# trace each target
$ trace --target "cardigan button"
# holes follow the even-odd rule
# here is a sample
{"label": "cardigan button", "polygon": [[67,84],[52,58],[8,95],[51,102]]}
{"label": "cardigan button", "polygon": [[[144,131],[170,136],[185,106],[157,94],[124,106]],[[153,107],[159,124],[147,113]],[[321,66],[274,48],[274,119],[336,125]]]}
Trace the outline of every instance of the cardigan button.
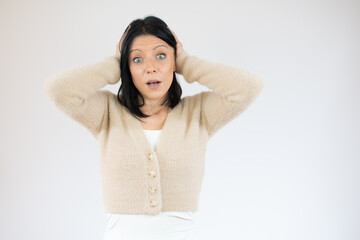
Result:
{"label": "cardigan button", "polygon": [[149,172],[148,175],[154,178],[156,177],[156,172],[153,170]]}
{"label": "cardigan button", "polygon": [[155,192],[156,194],[157,190],[155,187],[150,187],[149,189],[150,193],[154,194]]}
{"label": "cardigan button", "polygon": [[157,201],[153,200],[151,200],[150,203],[151,207],[153,207],[153,208],[157,206]]}
{"label": "cardigan button", "polygon": [[151,159],[152,161],[153,157],[152,153],[149,153],[148,158],[150,161]]}

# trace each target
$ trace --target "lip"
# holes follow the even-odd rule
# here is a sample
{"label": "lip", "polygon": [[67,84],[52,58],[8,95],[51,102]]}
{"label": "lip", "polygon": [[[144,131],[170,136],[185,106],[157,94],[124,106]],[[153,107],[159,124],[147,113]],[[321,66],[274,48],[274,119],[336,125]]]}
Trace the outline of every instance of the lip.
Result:
{"label": "lip", "polygon": [[146,87],[150,87],[148,88],[155,90],[153,89],[158,89],[162,84],[160,81],[158,84],[154,85],[150,84],[145,84],[148,86]]}
{"label": "lip", "polygon": [[156,79],[151,79],[147,81],[146,84],[153,82],[157,82],[161,83],[162,82]]}

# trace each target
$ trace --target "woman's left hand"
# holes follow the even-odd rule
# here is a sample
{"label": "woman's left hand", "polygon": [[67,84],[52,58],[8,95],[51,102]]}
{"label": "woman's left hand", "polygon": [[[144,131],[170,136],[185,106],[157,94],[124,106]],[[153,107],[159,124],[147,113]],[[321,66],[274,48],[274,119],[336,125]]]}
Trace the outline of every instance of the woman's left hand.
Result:
{"label": "woman's left hand", "polygon": [[171,31],[174,36],[177,43],[177,55],[180,55],[182,51],[184,51],[182,43],[181,43],[175,33],[168,27],[170,31]]}

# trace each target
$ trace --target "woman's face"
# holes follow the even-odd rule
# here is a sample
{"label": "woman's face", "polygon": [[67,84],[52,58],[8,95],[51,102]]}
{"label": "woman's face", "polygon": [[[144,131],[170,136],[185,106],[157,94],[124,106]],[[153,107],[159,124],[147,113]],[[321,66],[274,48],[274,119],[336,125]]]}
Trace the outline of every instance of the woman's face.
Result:
{"label": "woman's face", "polygon": [[[152,105],[160,105],[165,97],[172,82],[176,64],[175,63],[174,49],[163,40],[152,35],[140,35],[135,38],[132,43],[129,52],[129,66],[134,85],[142,95],[145,101]],[[161,83],[153,85],[146,84],[150,81],[157,81]]]}

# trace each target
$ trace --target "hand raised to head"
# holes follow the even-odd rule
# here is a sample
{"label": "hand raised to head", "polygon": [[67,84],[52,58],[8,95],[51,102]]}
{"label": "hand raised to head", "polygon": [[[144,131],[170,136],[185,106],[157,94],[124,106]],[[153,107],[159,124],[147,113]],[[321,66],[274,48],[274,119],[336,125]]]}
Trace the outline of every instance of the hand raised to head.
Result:
{"label": "hand raised to head", "polygon": [[177,55],[180,55],[182,51],[184,51],[182,43],[181,43],[175,33],[168,27],[168,28],[174,36],[177,43]]}
{"label": "hand raised to head", "polygon": [[119,61],[120,59],[121,47],[124,39],[127,33],[131,26],[130,24],[126,29],[121,38],[119,42],[118,41],[116,46],[115,59],[116,57]]}

